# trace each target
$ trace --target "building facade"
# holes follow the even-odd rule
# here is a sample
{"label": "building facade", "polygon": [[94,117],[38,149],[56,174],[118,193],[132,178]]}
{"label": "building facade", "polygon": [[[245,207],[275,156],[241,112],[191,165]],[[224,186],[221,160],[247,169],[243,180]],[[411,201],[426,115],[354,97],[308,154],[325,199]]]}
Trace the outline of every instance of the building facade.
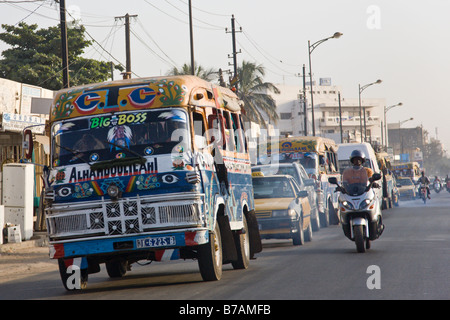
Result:
{"label": "building facade", "polygon": [[[331,81],[321,81],[322,85],[313,85],[314,105],[314,116],[315,132],[316,136],[321,136],[331,138],[340,144],[342,136],[342,142],[361,142],[361,140],[375,144],[373,145],[381,144],[383,139],[383,119],[385,103],[385,99],[381,98],[361,98],[361,118],[360,115],[359,98],[348,98],[344,96],[340,87],[331,85]],[[278,124],[272,124],[280,130],[280,135],[312,135],[312,110],[310,100],[310,85],[306,86],[306,94],[304,96],[302,86],[283,85],[276,84],[281,93],[272,95],[277,105],[278,113],[280,117]],[[304,103],[306,97],[306,114]],[[305,130],[305,115],[306,117],[306,133]]]}

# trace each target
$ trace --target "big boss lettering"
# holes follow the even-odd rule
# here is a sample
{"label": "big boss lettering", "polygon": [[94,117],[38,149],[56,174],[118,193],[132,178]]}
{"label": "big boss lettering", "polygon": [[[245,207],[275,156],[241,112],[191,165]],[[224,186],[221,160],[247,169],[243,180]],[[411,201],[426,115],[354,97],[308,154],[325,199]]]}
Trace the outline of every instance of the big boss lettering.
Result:
{"label": "big boss lettering", "polygon": [[135,124],[139,123],[143,123],[147,117],[147,113],[143,112],[138,113],[133,113],[114,115],[115,119],[113,121],[111,116],[100,117],[92,118],[90,119],[91,123],[90,128],[92,129],[97,128],[108,127],[112,124],[115,125],[119,125],[135,123]]}

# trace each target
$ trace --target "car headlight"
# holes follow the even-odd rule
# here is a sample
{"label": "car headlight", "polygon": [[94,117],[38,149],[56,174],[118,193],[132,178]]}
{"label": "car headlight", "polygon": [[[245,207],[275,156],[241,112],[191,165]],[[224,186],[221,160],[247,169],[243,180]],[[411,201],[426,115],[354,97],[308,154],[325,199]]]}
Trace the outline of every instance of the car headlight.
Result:
{"label": "car headlight", "polygon": [[343,208],[345,208],[349,210],[354,210],[354,206],[349,202],[345,200],[340,203],[345,207]]}
{"label": "car headlight", "polygon": [[293,209],[288,209],[287,212],[288,210],[288,215],[292,218],[296,218],[297,216],[297,214],[295,210]]}
{"label": "car headlight", "polygon": [[293,218],[295,218],[297,215],[296,211],[293,209],[289,209],[287,210],[273,210],[272,213],[272,217],[285,217],[289,216]]}
{"label": "car headlight", "polygon": [[372,203],[372,200],[368,199],[366,199],[362,201],[359,207],[360,210],[364,210],[368,208],[367,207]]}
{"label": "car headlight", "polygon": [[272,213],[272,217],[281,217],[286,216],[288,215],[288,211],[286,210],[273,210]]}

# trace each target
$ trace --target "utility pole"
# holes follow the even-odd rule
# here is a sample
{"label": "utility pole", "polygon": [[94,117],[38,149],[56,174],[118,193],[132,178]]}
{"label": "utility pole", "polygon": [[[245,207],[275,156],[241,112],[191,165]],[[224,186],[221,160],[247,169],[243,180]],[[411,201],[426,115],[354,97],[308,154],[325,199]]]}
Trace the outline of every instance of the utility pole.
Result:
{"label": "utility pole", "polygon": [[64,89],[69,87],[69,81],[68,58],[68,51],[67,32],[66,13],[65,4],[65,0],[60,0],[60,17],[61,39],[61,53],[63,72],[63,85]]}
{"label": "utility pole", "polygon": [[303,99],[304,117],[304,135],[307,136],[307,111],[306,92],[306,77],[305,72],[306,74],[305,64],[303,64],[303,75],[302,73],[303,79]]}
{"label": "utility pole", "polygon": [[[232,35],[232,42],[233,52],[232,54],[234,70],[233,83],[234,85],[235,83],[236,94],[238,91],[238,83],[237,64],[237,54],[242,52],[241,51],[240,49],[238,53],[236,50],[236,40],[235,33],[238,32],[242,32],[242,28],[241,26],[240,31],[236,31],[235,28],[235,20],[234,15],[232,15],[231,24],[232,27],[231,32],[227,32],[227,28],[225,29],[226,33],[231,33]],[[231,65],[230,62],[229,65]]]}
{"label": "utility pole", "polygon": [[341,96],[339,91],[338,93],[339,110],[339,121],[340,131],[340,135],[341,143],[345,143],[343,141],[343,134],[342,119],[342,115],[341,100]]}
{"label": "utility pole", "polygon": [[124,79],[130,79],[131,77],[131,58],[130,37],[130,17],[137,17],[137,15],[129,15],[128,12],[125,16],[117,17],[115,17],[116,20],[120,19],[125,19],[125,31],[126,51],[126,70],[124,74]]}
{"label": "utility pole", "polygon": [[195,67],[194,52],[193,33],[192,13],[191,1],[192,0],[189,0],[189,15],[190,33],[190,45],[191,63],[191,74],[194,75],[195,75]]}

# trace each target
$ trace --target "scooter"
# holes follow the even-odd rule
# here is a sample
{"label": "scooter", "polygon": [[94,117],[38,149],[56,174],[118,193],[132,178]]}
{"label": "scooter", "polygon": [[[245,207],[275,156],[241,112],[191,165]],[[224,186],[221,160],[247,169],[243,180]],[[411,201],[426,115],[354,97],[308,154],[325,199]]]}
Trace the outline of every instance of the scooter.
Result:
{"label": "scooter", "polygon": [[370,249],[371,241],[378,239],[385,228],[382,223],[381,202],[373,188],[377,187],[380,188],[379,184],[374,184],[374,182],[381,179],[381,174],[374,173],[370,180],[364,181],[357,183],[351,183],[345,179],[343,174],[342,185],[340,185],[335,177],[329,178],[329,182],[337,185],[336,192],[340,190],[339,201],[339,209],[341,222],[344,233],[347,238],[355,242],[356,246],[357,252],[362,253],[366,252],[366,249]]}
{"label": "scooter", "polygon": [[440,192],[442,187],[440,182],[439,181],[435,181],[434,184],[434,188],[433,188],[436,193],[439,193]]}

